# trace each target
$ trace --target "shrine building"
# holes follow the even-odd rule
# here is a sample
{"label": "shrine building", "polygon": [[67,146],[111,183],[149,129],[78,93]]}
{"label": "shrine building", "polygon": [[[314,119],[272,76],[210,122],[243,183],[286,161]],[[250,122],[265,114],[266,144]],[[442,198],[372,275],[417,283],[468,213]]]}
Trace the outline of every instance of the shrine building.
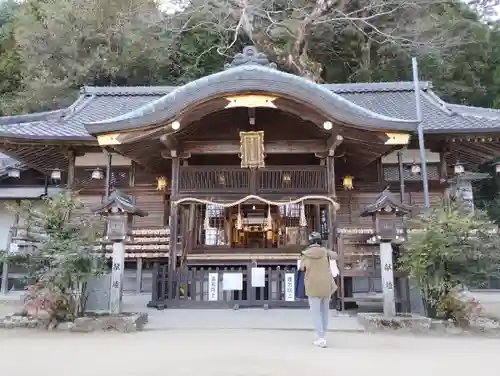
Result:
{"label": "shrine building", "polygon": [[[379,251],[373,222],[365,208],[377,208],[377,198],[409,210],[397,219],[397,238],[392,245],[395,256],[405,235],[407,221],[422,211],[424,196],[417,130],[416,94],[420,97],[430,203],[441,204],[455,175],[467,173],[500,157],[500,111],[445,103],[433,92],[431,82],[419,82],[417,94],[413,82],[321,84],[281,71],[253,47],[247,47],[219,72],[178,87],[83,87],[77,100],[71,106],[50,112],[0,117],[0,151],[5,155],[1,166],[0,199],[4,203],[25,199],[35,200],[69,189],[78,192],[88,211],[105,202],[111,191],[118,190],[131,196],[134,205],[149,215],[133,219],[131,240],[126,243],[127,289],[151,294],[150,305],[203,306],[217,305],[228,306],[292,306],[305,304],[292,298],[287,277],[293,273],[310,231],[320,231],[326,245],[339,252],[340,286],[338,303],[343,308],[366,302],[380,302],[382,290]],[[7,248],[15,239],[16,218],[1,206],[0,215],[0,240]],[[398,310],[408,310],[408,285],[404,275],[394,272]],[[242,273],[242,289],[225,291],[224,273]],[[261,285],[250,284],[250,269],[257,266],[266,268]],[[110,256],[111,245],[102,246]]]}

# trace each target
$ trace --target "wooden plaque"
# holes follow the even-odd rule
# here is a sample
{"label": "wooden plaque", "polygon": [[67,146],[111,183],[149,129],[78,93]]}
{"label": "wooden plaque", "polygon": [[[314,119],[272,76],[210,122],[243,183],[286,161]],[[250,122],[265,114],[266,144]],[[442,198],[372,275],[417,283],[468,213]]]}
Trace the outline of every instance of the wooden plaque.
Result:
{"label": "wooden plaque", "polygon": [[240,132],[241,168],[261,168],[265,167],[264,154],[264,131],[254,131],[250,132]]}

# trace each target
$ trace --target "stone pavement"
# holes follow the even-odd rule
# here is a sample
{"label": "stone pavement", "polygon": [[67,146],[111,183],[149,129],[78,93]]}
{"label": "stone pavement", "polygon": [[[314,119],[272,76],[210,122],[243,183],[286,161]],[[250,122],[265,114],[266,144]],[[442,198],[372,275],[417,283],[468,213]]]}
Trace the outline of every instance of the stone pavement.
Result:
{"label": "stone pavement", "polygon": [[[148,312],[149,322],[146,326],[146,330],[199,329],[262,329],[285,330],[311,330],[311,320],[307,309],[273,309],[265,310],[261,308],[236,310],[228,309],[168,309],[162,310],[150,309],[145,306],[151,297],[147,294],[142,295],[124,295],[124,310],[130,312]],[[363,329],[355,317],[344,315],[338,316],[335,310],[331,312],[330,331],[362,331]],[[0,316],[5,316],[12,313],[21,311],[21,293],[12,293],[0,299]]]}
{"label": "stone pavement", "polygon": [[304,331],[236,330],[175,330],[149,331],[132,334],[106,333],[80,334],[21,330],[17,331],[0,331],[0,361],[2,373],[18,376],[44,375],[99,376],[189,375],[218,376],[307,376],[311,375],[386,376],[410,376],[437,375],[470,376],[479,372],[483,375],[498,375],[498,353],[500,349],[500,342],[496,340],[469,338],[438,338],[356,333],[329,333],[330,349],[321,349],[311,346],[312,334]]}

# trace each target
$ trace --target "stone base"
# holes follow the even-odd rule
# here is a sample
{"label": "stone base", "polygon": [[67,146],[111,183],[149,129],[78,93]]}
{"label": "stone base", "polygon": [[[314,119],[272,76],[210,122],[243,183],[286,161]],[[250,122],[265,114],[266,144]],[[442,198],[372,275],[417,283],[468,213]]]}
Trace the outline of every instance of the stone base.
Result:
{"label": "stone base", "polygon": [[432,319],[422,316],[407,314],[398,314],[391,318],[379,313],[359,313],[357,317],[360,323],[366,331],[371,332],[389,330],[400,330],[415,333],[429,333],[431,329]]}
{"label": "stone base", "polygon": [[477,335],[491,337],[500,337],[500,320],[491,319],[482,317],[473,320],[468,326],[464,327],[457,326],[452,321],[436,320],[422,316],[407,314],[403,314],[392,317],[388,317],[378,313],[358,313],[358,320],[367,332],[393,331],[440,335]]}
{"label": "stone base", "polygon": [[20,314],[15,314],[7,316],[0,320],[0,328],[10,329],[19,328],[35,328],[53,330],[76,332],[111,331],[116,331],[126,333],[142,331],[148,321],[148,317],[147,313],[123,313],[118,315],[102,314],[90,314],[86,316],[78,318],[73,322],[67,322],[57,323],[56,321],[44,320]]}

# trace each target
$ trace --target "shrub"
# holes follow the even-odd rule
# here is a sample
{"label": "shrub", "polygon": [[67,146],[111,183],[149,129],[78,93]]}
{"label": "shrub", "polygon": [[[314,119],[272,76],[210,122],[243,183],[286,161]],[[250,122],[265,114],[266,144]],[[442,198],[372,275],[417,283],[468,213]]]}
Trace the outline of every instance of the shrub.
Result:
{"label": "shrub", "polygon": [[474,311],[477,302],[465,300],[456,293],[462,286],[475,287],[482,287],[492,278],[500,278],[500,238],[497,225],[491,221],[483,211],[475,210],[472,214],[464,208],[459,202],[455,202],[449,207],[437,207],[420,216],[410,224],[411,231],[404,245],[405,250],[401,258],[399,267],[404,271],[408,272],[412,282],[420,290],[428,316],[450,319],[462,325],[470,316],[470,312]]}
{"label": "shrub", "polygon": [[21,232],[32,245],[29,250],[16,254],[3,254],[9,263],[24,267],[27,271],[28,286],[26,290],[26,310],[44,314],[60,320],[65,320],[83,315],[88,296],[87,285],[90,279],[100,275],[104,270],[104,260],[102,255],[97,254],[94,248],[100,235],[98,229],[102,227],[98,218],[83,213],[83,206],[76,196],[64,193],[54,198],[44,198],[41,206],[34,207],[31,202],[25,201],[18,207],[9,208],[18,214],[23,224]]}

